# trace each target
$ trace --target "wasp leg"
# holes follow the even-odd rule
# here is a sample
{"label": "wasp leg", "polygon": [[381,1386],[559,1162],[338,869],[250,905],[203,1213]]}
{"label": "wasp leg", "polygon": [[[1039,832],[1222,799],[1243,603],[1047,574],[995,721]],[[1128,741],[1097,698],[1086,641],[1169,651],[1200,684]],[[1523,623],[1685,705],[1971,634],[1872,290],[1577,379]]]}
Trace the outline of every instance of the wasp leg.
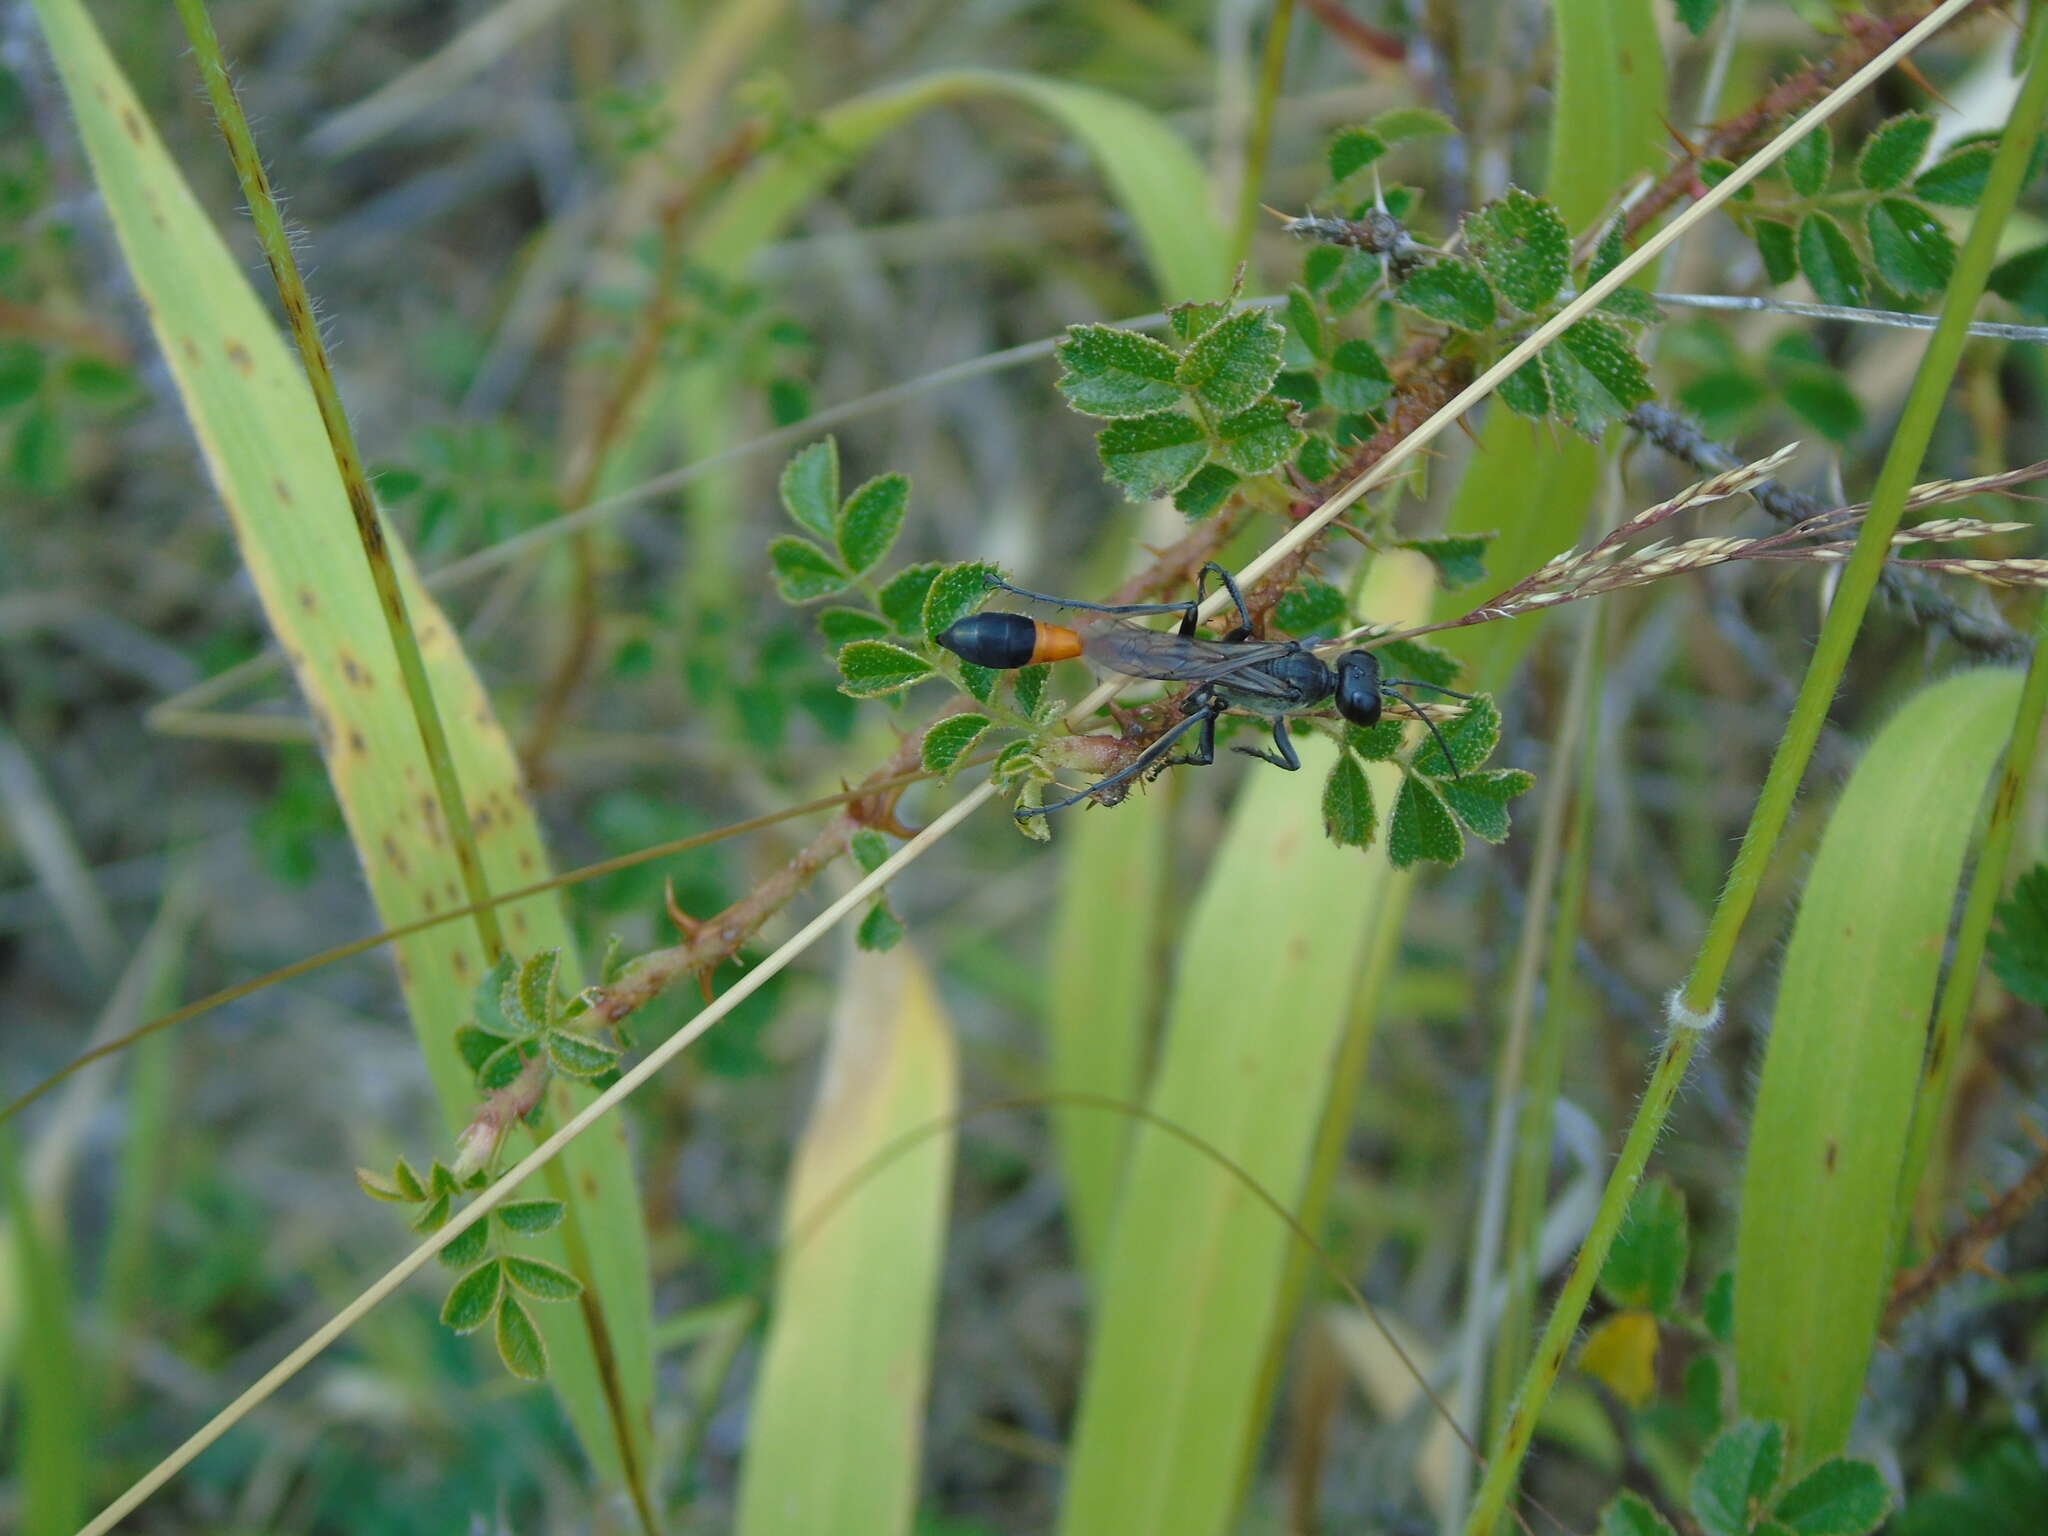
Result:
{"label": "wasp leg", "polygon": [[1018,820],[1062,810],[1094,796],[1101,791],[1126,782],[1152,768],[1184,734],[1198,726],[1205,726],[1204,756],[1189,755],[1160,764],[1161,768],[1186,763],[1205,764],[1213,760],[1213,743],[1216,715],[1221,712],[1219,708],[1190,715],[1176,723],[1125,767],[1080,791],[1056,802],[1018,810],[1014,814]]}
{"label": "wasp leg", "polygon": [[1254,630],[1253,622],[1243,595],[1231,573],[1212,560],[1203,566],[1199,575],[1197,605],[1204,599],[1207,577],[1213,572],[1217,576],[1232,599],[1239,615],[1239,628],[1225,638],[1232,642],[1251,637]]}
{"label": "wasp leg", "polygon": [[1254,757],[1287,771],[1299,771],[1301,764],[1288,736],[1285,719],[1275,719],[1273,723],[1273,741],[1277,752],[1263,749],[1240,746],[1233,749],[1249,756]]}
{"label": "wasp leg", "polygon": [[1190,702],[1199,698],[1200,704],[1190,712],[1185,703],[1182,708],[1194,719],[1201,721],[1202,731],[1198,746],[1193,750],[1160,764],[1159,771],[1175,766],[1208,766],[1214,762],[1217,721],[1227,708],[1223,701],[1203,690],[1192,696]]}

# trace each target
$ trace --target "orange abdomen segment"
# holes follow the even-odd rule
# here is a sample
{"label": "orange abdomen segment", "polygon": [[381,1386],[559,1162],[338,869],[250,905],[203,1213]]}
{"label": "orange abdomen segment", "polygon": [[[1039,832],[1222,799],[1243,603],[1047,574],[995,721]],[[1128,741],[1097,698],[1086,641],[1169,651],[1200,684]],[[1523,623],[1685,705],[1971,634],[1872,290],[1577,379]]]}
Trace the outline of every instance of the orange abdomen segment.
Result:
{"label": "orange abdomen segment", "polygon": [[1034,644],[1030,659],[1031,664],[1047,663],[1079,657],[1083,650],[1082,637],[1073,629],[1041,622],[1034,622]]}

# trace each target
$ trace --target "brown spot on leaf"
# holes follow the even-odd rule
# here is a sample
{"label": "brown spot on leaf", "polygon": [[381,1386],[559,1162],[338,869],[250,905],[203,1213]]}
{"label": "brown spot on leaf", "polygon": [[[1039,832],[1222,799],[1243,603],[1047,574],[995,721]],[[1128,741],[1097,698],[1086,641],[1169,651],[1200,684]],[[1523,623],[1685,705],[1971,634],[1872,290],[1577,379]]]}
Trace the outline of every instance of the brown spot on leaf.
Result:
{"label": "brown spot on leaf", "polygon": [[225,352],[231,364],[244,376],[248,376],[253,370],[253,358],[245,345],[238,340],[230,339],[225,344]]}
{"label": "brown spot on leaf", "polygon": [[431,888],[423,888],[421,895],[421,902],[424,912],[429,915],[437,913],[439,909],[439,903]]}
{"label": "brown spot on leaf", "polygon": [[1838,1143],[1831,1138],[1824,1149],[1824,1164],[1826,1171],[1832,1173],[1836,1167],[1839,1149]]}
{"label": "brown spot on leaf", "polygon": [[519,866],[522,870],[531,871],[535,866],[535,861],[533,853],[527,849],[520,849],[517,858]]}
{"label": "brown spot on leaf", "polygon": [[316,610],[318,606],[318,596],[310,585],[300,585],[297,594],[298,602],[303,610],[310,613]]}
{"label": "brown spot on leaf", "polygon": [[351,752],[361,756],[367,756],[367,742],[362,732],[358,729],[352,727],[348,734],[348,744]]}
{"label": "brown spot on leaf", "polygon": [[195,340],[188,336],[180,337],[180,345],[188,360],[195,364],[201,360],[201,353]]}
{"label": "brown spot on leaf", "polygon": [[469,961],[465,951],[459,948],[451,952],[451,965],[456,975],[466,977],[469,971]]}
{"label": "brown spot on leaf", "polygon": [[283,505],[292,505],[294,500],[288,485],[281,477],[273,477],[273,491],[279,503]]}
{"label": "brown spot on leaf", "polygon": [[124,130],[132,140],[139,144],[144,142],[145,135],[139,118],[132,108],[124,106],[121,111],[121,119]]}
{"label": "brown spot on leaf", "polygon": [[409,874],[409,864],[402,848],[393,835],[387,833],[382,840],[381,847],[387,859],[395,870],[402,876]]}
{"label": "brown spot on leaf", "polygon": [[516,910],[511,914],[510,925],[515,933],[524,935],[529,928],[525,912]]}
{"label": "brown spot on leaf", "polygon": [[402,988],[409,988],[411,983],[411,969],[404,958],[398,957],[395,962],[399,982]]}
{"label": "brown spot on leaf", "polygon": [[344,649],[338,653],[341,669],[345,680],[352,686],[366,688],[371,687],[371,680],[367,671],[351,652]]}

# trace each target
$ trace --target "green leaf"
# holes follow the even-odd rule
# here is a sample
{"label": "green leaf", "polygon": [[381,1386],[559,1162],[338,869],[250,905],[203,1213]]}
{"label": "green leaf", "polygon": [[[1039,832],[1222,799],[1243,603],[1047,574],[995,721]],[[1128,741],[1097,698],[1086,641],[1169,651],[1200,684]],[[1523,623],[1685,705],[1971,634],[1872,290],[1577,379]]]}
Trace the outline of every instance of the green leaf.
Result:
{"label": "green leaf", "polygon": [[1265,309],[1244,309],[1223,319],[1192,342],[1179,361],[1176,383],[1211,413],[1226,414],[1241,411],[1259,401],[1271,387],[1278,372],[1284,331]]}
{"label": "green leaf", "polygon": [[1377,646],[1375,652],[1381,662],[1384,677],[1390,679],[1415,679],[1448,689],[1455,683],[1461,668],[1458,658],[1437,647],[1416,640],[1392,640]]}
{"label": "green leaf", "polygon": [[1306,434],[1302,449],[1296,454],[1295,467],[1304,480],[1313,486],[1336,477],[1340,463],[1334,443],[1325,435],[1318,433]]}
{"label": "green leaf", "polygon": [[878,640],[863,640],[850,643],[839,651],[838,663],[842,678],[841,691],[855,698],[879,697],[907,687],[933,674],[935,670],[929,661],[892,643]]}
{"label": "green leaf", "polygon": [[884,952],[894,947],[904,937],[905,931],[903,924],[886,901],[877,901],[867,912],[856,932],[855,941],[859,949],[870,952]]}
{"label": "green leaf", "polygon": [[894,543],[903,523],[910,484],[905,476],[892,472],[873,478],[855,491],[840,514],[837,531],[838,550],[848,569],[862,575],[882,560]]}
{"label": "green leaf", "polygon": [[883,833],[871,828],[861,828],[855,832],[850,841],[850,850],[865,874],[871,874],[888,860],[891,852],[890,845]]}
{"label": "green leaf", "polygon": [[2000,983],[2017,999],[2048,1008],[2048,864],[2037,864],[2017,880],[2010,896],[1996,907],[1996,925],[1988,940],[1991,966]]}
{"label": "green leaf", "polygon": [[1186,415],[1171,411],[1112,424],[1097,435],[1098,454],[1109,478],[1133,501],[1167,496],[1188,482],[1207,457],[1208,447],[1198,423]]}
{"label": "green leaf", "polygon": [[[928,594],[942,567],[933,561],[907,566],[881,587],[877,596],[877,602],[883,616],[898,633],[910,638],[924,638],[931,633],[924,624],[924,610]],[[865,635],[848,638],[870,638]]]}
{"label": "green leaf", "polygon": [[1545,353],[1546,372],[1558,405],[1582,434],[1593,438],[1652,394],[1646,371],[1626,332],[1610,321],[1592,315],[1573,324]]}
{"label": "green leaf", "polygon": [[1322,385],[1317,375],[1305,369],[1284,369],[1276,378],[1272,393],[1279,399],[1293,403],[1305,411],[1312,411],[1320,407],[1323,402]]}
{"label": "green leaf", "polygon": [[2016,254],[1993,268],[1986,284],[1991,290],[2015,305],[2020,311],[2036,321],[2048,322],[2048,245],[2042,245]]}
{"label": "green leaf", "polygon": [[784,508],[796,523],[823,538],[834,538],[840,502],[840,472],[836,438],[828,437],[801,450],[789,460],[780,477],[779,490]]}
{"label": "green leaf", "polygon": [[561,1221],[565,1212],[564,1204],[561,1200],[541,1198],[507,1202],[495,1208],[491,1217],[511,1233],[524,1236],[536,1235],[550,1230]]}
{"label": "green leaf", "polygon": [[1722,1426],[1723,1374],[1719,1356],[1703,1352],[1687,1364],[1681,1388],[1687,1417],[1697,1435],[1703,1440],[1711,1438]]}
{"label": "green leaf", "polygon": [[1035,719],[1039,714],[1051,668],[1045,663],[1018,669],[1013,675],[1013,691],[1018,706],[1026,715]]}
{"label": "green leaf", "polygon": [[1877,1468],[1868,1462],[1838,1457],[1821,1463],[1780,1497],[1771,1514],[1797,1536],[1863,1536],[1877,1527],[1891,1510],[1891,1496]]}
{"label": "green leaf", "polygon": [[1331,357],[1329,369],[1323,379],[1328,404],[1340,411],[1355,414],[1373,411],[1393,393],[1393,381],[1378,353],[1365,340],[1351,339],[1338,344]]}
{"label": "green leaf", "polygon": [[1914,181],[1911,191],[1922,201],[1942,206],[1972,208],[1982,199],[1996,147],[1988,143],[1977,143],[1953,151],[1935,162]]}
{"label": "green leaf", "polygon": [[1742,368],[1726,368],[1703,374],[1685,384],[1678,392],[1679,402],[1684,409],[1709,424],[1710,436],[1732,436],[1732,427],[1768,398],[1769,391],[1761,381]]}
{"label": "green leaf", "polygon": [[547,1032],[546,1043],[550,1059],[557,1069],[571,1076],[587,1079],[616,1066],[619,1052],[589,1036],[570,1030],[555,1029]]}
{"label": "green leaf", "polygon": [[1709,1285],[1702,1304],[1702,1318],[1711,1336],[1723,1346],[1732,1342],[1734,1329],[1734,1275],[1732,1270],[1722,1270]]}
{"label": "green leaf", "polygon": [[1219,463],[1205,463],[1174,495],[1175,508],[1191,519],[1199,519],[1212,515],[1221,508],[1241,482],[1239,475]]}
{"label": "green leaf", "polygon": [[1273,611],[1274,622],[1284,634],[1303,638],[1346,617],[1347,605],[1343,593],[1333,585],[1313,578],[1308,578],[1283,594]]}
{"label": "green leaf", "polygon": [[33,397],[40,387],[45,374],[45,355],[41,348],[27,341],[9,340],[0,342],[0,410],[5,410]]}
{"label": "green leaf", "polygon": [[1680,1297],[1690,1249],[1685,1196],[1661,1176],[1644,1181],[1633,1198],[1598,1281],[1601,1292],[1614,1306],[1648,1311],[1667,1318]]}
{"label": "green leaf", "polygon": [[1643,327],[1653,326],[1663,321],[1664,312],[1650,295],[1637,288],[1624,286],[1607,295],[1597,307],[1600,312],[1614,317],[1626,323]]}
{"label": "green leaf", "polygon": [[1551,412],[1552,400],[1542,352],[1529,359],[1502,381],[1497,390],[1497,395],[1506,406],[1517,414],[1535,420],[1545,420]]}
{"label": "green leaf", "polygon": [[1355,308],[1382,280],[1383,272],[1378,259],[1364,252],[1344,247],[1334,274],[1324,292],[1324,298],[1333,316],[1341,317]]}
{"label": "green leaf", "polygon": [[1351,127],[1339,131],[1331,140],[1326,153],[1331,182],[1340,186],[1357,173],[1368,168],[1386,152],[1389,143],[1380,134],[1363,127]]}
{"label": "green leaf", "polygon": [[410,1223],[414,1231],[425,1234],[437,1231],[446,1224],[451,1214],[452,1196],[448,1193],[440,1193],[434,1197]]}
{"label": "green leaf", "polygon": [[[889,632],[890,625],[881,618],[867,610],[842,606],[829,606],[819,610],[816,620],[819,633],[834,650],[856,639],[879,638]],[[935,565],[928,568],[927,579],[938,570]],[[922,590],[917,594],[921,604]]]}
{"label": "green leaf", "polygon": [[1494,325],[1497,315],[1495,296],[1479,266],[1459,258],[1441,258],[1421,268],[1408,277],[1395,292],[1396,301],[1433,320],[1460,330],[1479,331]]}
{"label": "green leaf", "polygon": [[477,1027],[488,1034],[502,1038],[511,1038],[530,1032],[532,1026],[523,1019],[515,1023],[506,1013],[504,1003],[509,991],[516,1000],[516,989],[512,986],[516,970],[515,962],[509,954],[502,954],[476,987],[472,997],[473,1017]]}
{"label": "green leaf", "polygon": [[1468,246],[1498,294],[1512,306],[1528,314],[1544,308],[1556,297],[1569,271],[1571,238],[1564,219],[1550,203],[1521,189],[1510,186],[1505,196],[1485,206],[1465,221]]}
{"label": "green leaf", "polygon": [[1345,733],[1345,743],[1350,750],[1367,762],[1390,761],[1397,756],[1405,744],[1404,720],[1391,716],[1384,716],[1377,724],[1369,728],[1348,726]]}
{"label": "green leaf", "polygon": [[1771,380],[1786,403],[1799,417],[1833,442],[1847,444],[1864,430],[1864,409],[1840,371],[1813,358],[1800,343],[1804,338],[1787,338],[1792,343],[1775,345],[1768,359]]}
{"label": "green leaf", "polygon": [[1291,457],[1302,442],[1302,433],[1292,424],[1286,405],[1275,399],[1265,399],[1218,422],[1215,429],[1220,453],[1231,468],[1245,474],[1262,474],[1278,468]]}
{"label": "green leaf", "polygon": [[1646,1499],[1632,1492],[1623,1492],[1603,1510],[1597,1536],[1674,1536],[1672,1528]]}
{"label": "green leaf", "polygon": [[957,621],[979,610],[989,593],[991,581],[1000,575],[998,567],[986,562],[964,562],[945,567],[931,579],[922,601],[923,632],[930,637],[942,634]]}
{"label": "green leaf", "polygon": [[503,1285],[503,1266],[501,1260],[491,1259],[457,1280],[445,1300],[441,1315],[442,1323],[458,1334],[473,1332],[490,1319],[498,1303]]}
{"label": "green leaf", "polygon": [[810,541],[797,536],[785,535],[771,540],[768,550],[778,591],[786,602],[801,603],[842,590],[851,580],[823,549]]}
{"label": "green leaf", "polygon": [[557,1006],[556,978],[560,960],[560,950],[548,948],[529,957],[520,965],[517,983],[517,1006],[520,1012],[537,1027],[546,1025],[554,1019]]}
{"label": "green leaf", "polygon": [[1887,197],[1877,200],[1866,213],[1866,227],[1875,266],[1882,279],[1897,292],[1910,296],[1919,296],[1940,292],[1952,277],[1957,254],[1955,244],[1942,224],[1926,209],[1905,198]]}
{"label": "green leaf", "polygon": [[996,670],[961,661],[959,671],[963,685],[971,696],[981,703],[986,704],[992,700],[997,682],[1002,674]]}
{"label": "green leaf", "polygon": [[[1697,37],[1704,37],[1706,30],[1714,24],[1714,16],[1720,12],[1720,0],[1673,0],[1679,20],[1686,25],[1686,31]],[[1630,1530],[1611,1532],[1603,1523],[1598,1536],[1634,1536]],[[1657,1526],[1646,1526],[1641,1530],[1667,1530],[1662,1518],[1653,1512],[1652,1520],[1657,1520]],[[1633,1493],[1624,1493],[1624,1499],[1634,1499]]]}
{"label": "green leaf", "polygon": [[1909,177],[1924,155],[1935,126],[1932,117],[1924,113],[1908,112],[1894,117],[1879,126],[1867,139],[1857,161],[1856,172],[1859,184],[1866,190],[1885,191],[1898,187]]}
{"label": "green leaf", "polygon": [[519,1075],[528,1057],[520,1044],[515,1042],[504,1046],[489,1055],[474,1068],[475,1082],[478,1089],[488,1092],[509,1086]]}
{"label": "green leaf", "polygon": [[[1412,764],[1415,770],[1433,777],[1448,776],[1452,771],[1452,761],[1460,773],[1472,771],[1485,761],[1497,744],[1501,727],[1500,716],[1491,699],[1483,695],[1469,702],[1461,716],[1440,728],[1416,754]],[[1447,760],[1438,739],[1450,748],[1451,759]]]}
{"label": "green leaf", "polygon": [[1388,833],[1388,854],[1396,869],[1404,869],[1424,860],[1454,865],[1463,854],[1463,839],[1456,822],[1432,782],[1416,774],[1405,774],[1396,802]]}
{"label": "green leaf", "polygon": [[551,1302],[572,1300],[582,1294],[583,1286],[571,1272],[554,1264],[523,1256],[508,1255],[503,1259],[507,1281],[522,1293],[537,1300]]}
{"label": "green leaf", "polygon": [[921,762],[926,770],[944,774],[949,772],[991,726],[989,717],[977,714],[961,714],[946,717],[935,724],[926,732],[921,745]]}
{"label": "green leaf", "polygon": [[1468,774],[1457,780],[1438,780],[1436,785],[1452,812],[1467,829],[1487,842],[1497,844],[1505,841],[1511,826],[1507,803],[1533,786],[1533,777],[1523,770],[1497,769]]}
{"label": "green leaf", "polygon": [[69,475],[68,434],[63,418],[45,402],[39,401],[30,407],[15,426],[12,450],[12,472],[17,485],[32,494],[53,495],[65,489]]}
{"label": "green leaf", "polygon": [[1350,752],[1340,752],[1325,785],[1322,803],[1322,814],[1326,834],[1339,845],[1366,848],[1371,846],[1377,834],[1377,817],[1370,785],[1357,759]]}
{"label": "green leaf", "polygon": [[1830,132],[1826,125],[1822,125],[1795,143],[1779,161],[1779,169],[1795,192],[1802,197],[1815,197],[1824,189],[1830,179],[1833,152]]}
{"label": "green leaf", "polygon": [[1846,233],[1831,215],[1819,212],[1807,214],[1798,230],[1798,255],[1800,268],[1822,303],[1854,307],[1867,307],[1869,292],[1866,273]]}
{"label": "green leaf", "polygon": [[1451,119],[1439,111],[1423,107],[1401,107],[1387,110],[1375,116],[1368,126],[1390,145],[1410,138],[1455,135],[1457,130]]}
{"label": "green leaf", "polygon": [[1327,355],[1328,340],[1322,318],[1310,293],[1297,284],[1289,289],[1286,308],[1287,326],[1311,357],[1319,359]]}
{"label": "green leaf", "polygon": [[1774,285],[1785,283],[1798,274],[1799,262],[1795,247],[1795,232],[1792,226],[1777,220],[1759,218],[1754,221],[1751,232],[1756,241],[1768,281]]}
{"label": "green leaf", "polygon": [[1063,369],[1057,386],[1076,410],[1105,419],[1145,416],[1176,404],[1179,394],[1174,380],[1180,359],[1170,346],[1152,337],[1103,324],[1072,325],[1054,352]]}
{"label": "green leaf", "polygon": [[499,1308],[495,1340],[501,1360],[512,1374],[522,1379],[536,1381],[545,1379],[548,1367],[547,1349],[539,1332],[521,1303],[508,1294]]}
{"label": "green leaf", "polygon": [[411,1203],[418,1197],[409,1195],[399,1188],[394,1181],[373,1170],[359,1166],[354,1171],[359,1187],[372,1198],[387,1203]]}
{"label": "green leaf", "polygon": [[1439,583],[1448,590],[1474,584],[1485,577],[1485,549],[1496,535],[1483,534],[1404,541],[1398,546],[1422,554],[1435,568]]}
{"label": "green leaf", "polygon": [[1725,1431],[1708,1446],[1692,1481],[1689,1500],[1706,1536],[1748,1536],[1755,1515],[1765,1507],[1782,1469],[1783,1433],[1778,1424],[1745,1421]]}

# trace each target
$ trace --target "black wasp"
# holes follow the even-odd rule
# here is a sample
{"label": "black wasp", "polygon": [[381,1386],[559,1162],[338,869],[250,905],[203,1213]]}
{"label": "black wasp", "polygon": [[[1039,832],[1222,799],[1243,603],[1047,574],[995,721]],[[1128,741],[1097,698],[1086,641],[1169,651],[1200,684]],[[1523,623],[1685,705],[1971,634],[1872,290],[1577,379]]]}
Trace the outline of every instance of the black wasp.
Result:
{"label": "black wasp", "polygon": [[[1212,561],[1201,569],[1195,600],[1182,603],[1100,605],[1033,592],[992,577],[989,585],[1017,596],[1098,615],[1071,629],[1011,612],[983,612],[961,619],[937,637],[937,643],[970,663],[1002,670],[1079,657],[1101,670],[1129,677],[1199,684],[1180,702],[1182,717],[1126,766],[1076,794],[1050,804],[1018,811],[1020,817],[1058,811],[1137,777],[1183,764],[1202,766],[1214,762],[1217,721],[1233,709],[1271,722],[1274,749],[1236,748],[1290,772],[1301,766],[1288,734],[1287,719],[1333,701],[1342,718],[1365,729],[1380,723],[1385,700],[1401,704],[1429,728],[1456,774],[1456,762],[1433,722],[1395,688],[1423,688],[1463,700],[1470,697],[1418,680],[1384,679],[1378,658],[1365,648],[1347,651],[1331,666],[1300,641],[1257,641],[1246,603],[1232,575]],[[1220,640],[1196,635],[1199,608],[1213,572],[1235,604],[1240,623]],[[1177,630],[1154,630],[1129,621],[1132,615],[1181,613]],[[1177,757],[1166,756],[1180,737],[1199,728],[1198,745]]]}

